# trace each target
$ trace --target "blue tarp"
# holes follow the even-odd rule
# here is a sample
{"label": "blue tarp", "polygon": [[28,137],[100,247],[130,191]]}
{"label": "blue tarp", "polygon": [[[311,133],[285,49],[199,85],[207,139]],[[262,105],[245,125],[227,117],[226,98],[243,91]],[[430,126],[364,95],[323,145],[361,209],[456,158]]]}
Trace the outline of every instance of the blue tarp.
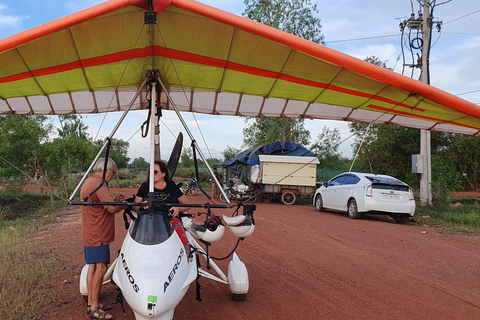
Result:
{"label": "blue tarp", "polygon": [[277,155],[300,156],[306,156],[315,157],[309,150],[302,146],[292,142],[280,141],[271,143],[261,146],[251,148],[243,151],[239,154],[233,159],[222,163],[216,164],[216,166],[228,166],[238,161],[239,163],[246,164],[252,166],[260,164],[258,156],[261,154]]}

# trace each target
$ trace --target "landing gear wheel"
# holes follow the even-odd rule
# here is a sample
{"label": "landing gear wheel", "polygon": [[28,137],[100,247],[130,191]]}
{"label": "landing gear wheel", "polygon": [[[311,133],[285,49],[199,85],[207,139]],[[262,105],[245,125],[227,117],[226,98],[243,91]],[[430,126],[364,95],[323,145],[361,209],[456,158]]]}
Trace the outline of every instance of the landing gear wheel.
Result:
{"label": "landing gear wheel", "polygon": [[315,207],[318,212],[324,211],[323,203],[323,199],[321,195],[319,194],[318,194],[315,199]]}
{"label": "landing gear wheel", "polygon": [[348,203],[348,214],[349,218],[354,219],[358,219],[361,217],[361,213],[358,212],[358,209],[356,201],[353,199],[351,199]]}
{"label": "landing gear wheel", "polygon": [[287,205],[291,205],[295,203],[296,199],[296,195],[292,192],[290,191],[286,191],[282,193],[281,198],[282,202]]}
{"label": "landing gear wheel", "polygon": [[246,294],[237,294],[233,293],[232,295],[232,299],[235,301],[245,301],[246,299]]}
{"label": "landing gear wheel", "polygon": [[398,214],[393,216],[394,219],[397,224],[406,224],[408,222],[409,218],[409,216],[408,215]]}
{"label": "landing gear wheel", "polygon": [[198,191],[196,187],[192,187],[188,192],[189,195],[194,196],[196,195]]}

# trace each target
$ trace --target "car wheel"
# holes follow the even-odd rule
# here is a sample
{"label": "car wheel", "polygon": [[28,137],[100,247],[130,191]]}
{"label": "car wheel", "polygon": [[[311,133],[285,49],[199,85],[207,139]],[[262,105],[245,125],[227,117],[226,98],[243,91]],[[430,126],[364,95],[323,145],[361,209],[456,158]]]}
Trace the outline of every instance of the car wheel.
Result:
{"label": "car wheel", "polygon": [[291,205],[295,203],[296,199],[296,195],[293,192],[289,191],[284,191],[286,192],[282,193],[281,198],[282,202],[287,205]]}
{"label": "car wheel", "polygon": [[361,213],[358,212],[358,208],[355,199],[351,199],[348,203],[348,214],[349,218],[354,219],[358,219],[361,217]]}
{"label": "car wheel", "polygon": [[323,211],[324,211],[323,202],[322,196],[319,194],[318,194],[315,199],[315,206],[316,210],[320,212]]}
{"label": "car wheel", "polygon": [[398,214],[393,216],[394,219],[397,224],[406,224],[408,221],[410,216],[402,214]]}

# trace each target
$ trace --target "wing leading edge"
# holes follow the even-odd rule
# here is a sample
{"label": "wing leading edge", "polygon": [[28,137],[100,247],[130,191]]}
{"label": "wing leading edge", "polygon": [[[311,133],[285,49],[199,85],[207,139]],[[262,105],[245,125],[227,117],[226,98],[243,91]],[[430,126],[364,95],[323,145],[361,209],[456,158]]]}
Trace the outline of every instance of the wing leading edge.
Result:
{"label": "wing leading edge", "polygon": [[[480,135],[480,107],[435,88],[322,46],[255,22],[190,0],[155,0],[152,5],[158,13],[156,25],[144,25],[144,16],[149,1],[137,0],[112,0],[13,36],[0,41],[0,114],[49,114],[94,113],[124,110],[128,106],[148,70],[158,70],[179,110],[210,114],[258,117],[282,117],[324,119],[392,124],[422,129]],[[133,105],[133,109],[143,109],[148,106],[142,94]],[[171,108],[163,95],[162,104],[167,109]]]}

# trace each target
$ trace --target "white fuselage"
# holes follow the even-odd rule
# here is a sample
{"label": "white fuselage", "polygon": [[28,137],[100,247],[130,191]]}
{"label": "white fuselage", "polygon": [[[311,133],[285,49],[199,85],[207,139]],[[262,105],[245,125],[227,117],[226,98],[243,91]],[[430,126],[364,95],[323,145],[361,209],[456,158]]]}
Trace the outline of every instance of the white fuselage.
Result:
{"label": "white fuselage", "polygon": [[184,246],[175,232],[167,239],[161,243],[149,245],[142,244],[132,239],[129,231],[119,253],[117,263],[112,275],[112,279],[121,290],[125,299],[134,312],[136,319],[150,319],[169,320],[173,318],[175,308],[184,296],[191,282],[195,281],[197,274],[195,256],[188,257]]}

